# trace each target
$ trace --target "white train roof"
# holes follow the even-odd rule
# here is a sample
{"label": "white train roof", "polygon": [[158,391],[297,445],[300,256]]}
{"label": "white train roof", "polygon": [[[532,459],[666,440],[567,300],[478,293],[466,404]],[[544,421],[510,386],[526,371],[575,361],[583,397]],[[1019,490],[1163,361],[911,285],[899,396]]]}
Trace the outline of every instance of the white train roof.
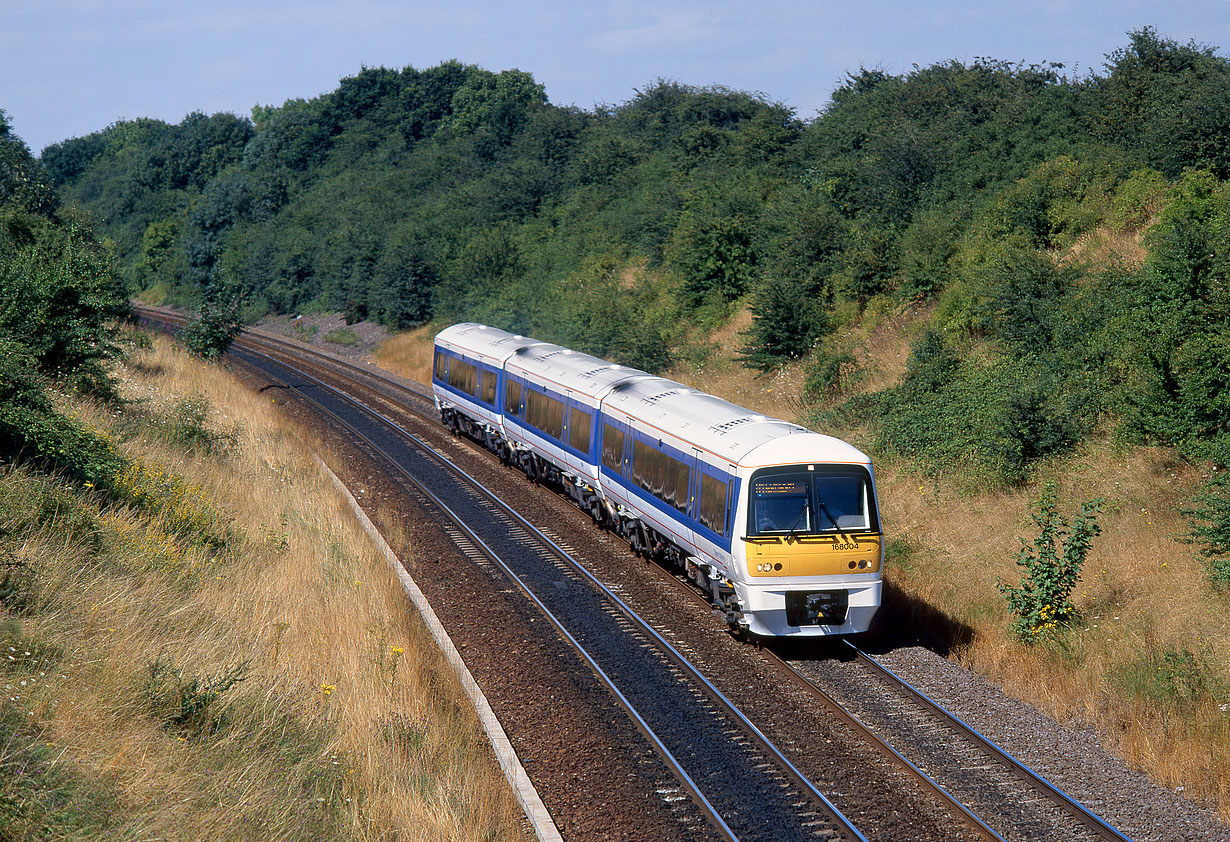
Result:
{"label": "white train roof", "polygon": [[508,361],[507,368],[530,374],[539,379],[546,380],[558,388],[566,389],[598,399],[607,393],[612,386],[622,382],[652,376],[642,371],[620,365],[557,345],[545,343],[519,348]]}
{"label": "white train roof", "polygon": [[537,340],[514,334],[504,330],[476,323],[461,323],[446,328],[438,333],[435,338],[436,343],[467,354],[502,363],[519,349],[539,344]]}
{"label": "white train roof", "polygon": [[842,462],[870,465],[868,457],[856,448],[834,437],[818,434],[796,424],[763,415],[668,379],[649,376],[617,384],[604,401],[604,409],[620,412],[735,464],[749,466],[818,462]]}
{"label": "white train roof", "polygon": [[603,402],[605,409],[637,420],[675,438],[736,464],[750,467],[818,462],[833,462],[871,465],[868,457],[852,445],[834,437],[818,434],[798,425],[760,414],[682,384],[550,343],[545,343],[477,323],[463,323],[441,330],[436,340],[450,348],[505,364],[506,368]]}

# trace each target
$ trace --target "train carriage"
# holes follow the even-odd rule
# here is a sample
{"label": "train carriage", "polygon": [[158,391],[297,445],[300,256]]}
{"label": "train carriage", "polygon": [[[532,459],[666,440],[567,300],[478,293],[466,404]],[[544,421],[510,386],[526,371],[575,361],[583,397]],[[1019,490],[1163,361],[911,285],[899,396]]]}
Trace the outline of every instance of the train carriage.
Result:
{"label": "train carriage", "polygon": [[520,349],[506,361],[507,397],[504,406],[504,424],[516,447],[526,447],[560,473],[561,479],[575,486],[572,490],[583,495],[588,491],[598,496],[597,444],[598,420],[602,398],[617,384],[649,375],[556,345],[543,343]]}
{"label": "train carriage", "polygon": [[446,424],[497,447],[508,438],[504,429],[502,408],[505,385],[504,362],[517,351],[542,343],[495,328],[473,323],[464,323],[449,327],[438,334],[435,340],[432,383],[437,408]]}

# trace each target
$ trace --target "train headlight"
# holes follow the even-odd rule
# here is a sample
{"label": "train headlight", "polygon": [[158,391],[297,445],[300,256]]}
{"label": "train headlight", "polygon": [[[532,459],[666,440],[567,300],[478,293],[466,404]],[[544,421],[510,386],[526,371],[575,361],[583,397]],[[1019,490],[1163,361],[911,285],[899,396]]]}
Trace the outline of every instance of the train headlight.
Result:
{"label": "train headlight", "polygon": [[858,565],[859,569],[864,569],[868,567],[868,563],[865,559],[863,560],[859,560]]}

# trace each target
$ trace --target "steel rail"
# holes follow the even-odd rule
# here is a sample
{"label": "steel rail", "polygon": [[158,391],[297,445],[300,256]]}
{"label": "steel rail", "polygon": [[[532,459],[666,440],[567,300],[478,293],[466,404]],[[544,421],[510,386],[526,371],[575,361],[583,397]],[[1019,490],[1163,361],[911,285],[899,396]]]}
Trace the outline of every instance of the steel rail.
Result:
{"label": "steel rail", "polygon": [[[266,354],[245,347],[244,352],[262,357],[309,380],[366,413],[418,446],[430,458],[437,460],[506,513],[518,521],[555,555],[591,582],[627,619],[652,638],[677,666],[684,670],[733,716],[766,752],[771,754],[788,774],[827,810],[840,832],[859,842],[867,842],[866,838],[816,786],[791,763],[757,726],[673,646],[570,554],[480,482],[426,442],[391,419],[335,387]],[[701,808],[727,838],[737,840],[736,836],[680,763],[593,657],[502,558],[479,537],[447,504],[403,467],[385,450],[362,434],[357,428],[300,389],[295,391],[376,450],[473,540],[485,556],[500,566],[578,652],[616,697],[698,801]],[[287,388],[296,388],[283,380]]]}
{"label": "steel rail", "polygon": [[852,642],[845,640],[845,644],[853,651],[860,662],[865,664],[884,681],[903,692],[1005,766],[1019,775],[1030,785],[1100,838],[1112,842],[1132,842],[1131,839],[1112,826],[1091,810],[1069,795],[921,691],[864,652]]}

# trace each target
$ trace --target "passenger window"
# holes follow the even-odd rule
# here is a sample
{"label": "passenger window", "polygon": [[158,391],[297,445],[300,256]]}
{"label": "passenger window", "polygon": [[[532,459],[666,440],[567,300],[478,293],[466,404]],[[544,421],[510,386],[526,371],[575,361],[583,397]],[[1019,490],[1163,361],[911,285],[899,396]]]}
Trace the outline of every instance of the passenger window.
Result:
{"label": "passenger window", "polygon": [[505,414],[512,416],[519,416],[521,411],[521,384],[517,381],[510,378],[506,378],[505,409]]}
{"label": "passenger window", "polygon": [[570,419],[569,442],[572,448],[583,453],[589,453],[591,429],[591,414],[582,409],[574,406],[571,411]]}
{"label": "passenger window", "polygon": [[701,479],[698,512],[698,519],[701,524],[719,535],[724,537],[727,533],[729,484],[707,474],[702,474]]}
{"label": "passenger window", "polygon": [[612,471],[622,475],[623,471],[624,431],[609,424],[603,424],[603,441],[602,464]]}
{"label": "passenger window", "polygon": [[688,465],[638,438],[633,439],[632,477],[635,483],[647,492],[680,511],[686,513],[689,505],[690,469]]}

